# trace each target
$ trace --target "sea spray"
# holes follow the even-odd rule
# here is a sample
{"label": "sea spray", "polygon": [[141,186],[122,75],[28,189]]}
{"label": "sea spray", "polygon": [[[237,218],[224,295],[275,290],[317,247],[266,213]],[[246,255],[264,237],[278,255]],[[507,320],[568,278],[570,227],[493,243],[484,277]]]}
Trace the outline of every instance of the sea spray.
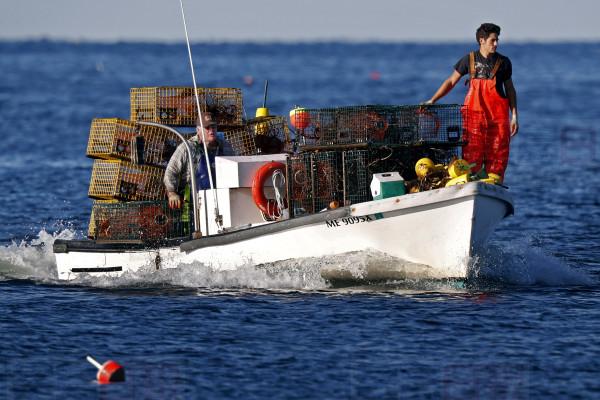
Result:
{"label": "sea spray", "polygon": [[73,239],[76,235],[72,230],[67,229],[51,234],[44,230],[39,231],[37,238],[30,241],[23,240],[18,243],[14,241],[8,246],[0,247],[0,279],[29,279],[45,281],[56,279],[56,264],[54,255],[52,249],[53,244],[56,239]]}
{"label": "sea spray", "polygon": [[483,251],[471,260],[470,273],[470,280],[490,280],[513,285],[537,285],[556,286],[589,285],[594,283],[592,278],[583,271],[567,264],[563,260],[546,253],[542,248],[532,247],[528,241],[521,239],[516,239],[501,245],[496,244],[490,245]]}

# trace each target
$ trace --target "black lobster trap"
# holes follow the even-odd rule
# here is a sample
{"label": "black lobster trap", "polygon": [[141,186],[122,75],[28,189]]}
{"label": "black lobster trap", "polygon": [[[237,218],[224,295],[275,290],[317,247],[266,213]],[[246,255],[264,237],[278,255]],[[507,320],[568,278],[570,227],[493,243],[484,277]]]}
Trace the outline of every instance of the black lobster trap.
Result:
{"label": "black lobster trap", "polygon": [[145,201],[125,202],[95,201],[93,205],[88,232],[88,237],[95,240],[104,241],[137,241],[150,243],[163,241],[169,239],[180,238],[188,236],[190,231],[190,218],[180,210],[170,209],[166,201]]}
{"label": "black lobster trap", "polygon": [[469,114],[463,105],[404,105],[398,106],[374,105],[311,109],[296,109],[292,120],[302,122],[296,129],[297,140],[300,147],[314,147],[343,146],[361,144],[447,144],[452,145],[461,141],[464,127],[468,124]]}
{"label": "black lobster trap", "polygon": [[421,158],[426,157],[430,158],[437,164],[447,164],[456,158],[460,158],[460,147],[442,148],[424,145],[416,147],[412,146],[367,146],[361,149],[305,152],[290,157],[288,163],[288,192],[293,216],[315,213],[324,209],[370,201],[372,200],[370,185],[374,173],[399,172],[405,180],[416,179],[415,164]]}

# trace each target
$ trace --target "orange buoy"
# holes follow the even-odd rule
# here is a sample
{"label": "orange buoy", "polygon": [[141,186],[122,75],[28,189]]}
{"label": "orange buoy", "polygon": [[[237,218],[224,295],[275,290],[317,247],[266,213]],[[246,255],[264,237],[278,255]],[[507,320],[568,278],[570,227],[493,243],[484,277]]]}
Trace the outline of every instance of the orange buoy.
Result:
{"label": "orange buoy", "polygon": [[304,129],[308,127],[310,123],[310,113],[303,108],[296,107],[290,111],[290,122],[293,127],[297,129]]}
{"label": "orange buoy", "polygon": [[113,360],[109,360],[102,364],[98,362],[92,357],[89,354],[86,358],[91,364],[95,366],[98,370],[96,380],[101,384],[108,384],[116,382],[121,382],[125,381],[125,372],[123,367]]}
{"label": "orange buoy", "polygon": [[266,180],[268,178],[277,170],[285,171],[286,165],[280,162],[272,161],[261,166],[257,171],[253,178],[252,185],[252,198],[259,209],[265,214],[269,216],[279,217],[281,212],[277,207],[275,200],[266,198],[263,188]]}
{"label": "orange buoy", "polygon": [[375,81],[379,81],[381,78],[381,74],[379,71],[375,70],[369,73],[369,76],[370,80]]}

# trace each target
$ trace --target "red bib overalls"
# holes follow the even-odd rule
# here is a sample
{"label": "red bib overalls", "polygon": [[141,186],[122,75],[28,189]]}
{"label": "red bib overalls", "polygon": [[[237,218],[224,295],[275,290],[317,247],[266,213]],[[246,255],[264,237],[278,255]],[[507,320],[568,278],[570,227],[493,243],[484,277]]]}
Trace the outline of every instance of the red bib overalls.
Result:
{"label": "red bib overalls", "polygon": [[500,58],[496,63],[489,79],[475,78],[474,54],[473,51],[470,55],[470,83],[468,92],[465,99],[466,108],[464,130],[464,139],[468,142],[463,148],[463,158],[469,162],[477,164],[472,171],[479,171],[484,164],[487,173],[494,173],[503,178],[508,162],[510,137],[509,114],[509,104],[508,99],[501,97],[496,90],[496,75],[501,63]]}

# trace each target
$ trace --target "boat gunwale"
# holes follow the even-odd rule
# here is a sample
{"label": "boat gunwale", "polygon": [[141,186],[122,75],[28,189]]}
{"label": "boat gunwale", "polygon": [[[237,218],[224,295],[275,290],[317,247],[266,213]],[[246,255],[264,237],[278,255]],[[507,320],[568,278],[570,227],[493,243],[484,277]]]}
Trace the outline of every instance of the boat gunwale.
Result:
{"label": "boat gunwale", "polygon": [[[156,251],[162,248],[173,248],[188,253],[201,248],[231,244],[261,236],[267,235],[304,226],[312,225],[351,216],[360,216],[399,211],[406,209],[419,208],[437,203],[453,202],[477,195],[496,198],[506,203],[508,207],[505,217],[514,214],[514,209],[511,196],[505,188],[478,182],[473,182],[463,185],[410,194],[362,203],[294,218],[222,233],[189,240],[185,238],[174,239],[154,244],[135,242],[102,242],[91,240],[65,240],[57,239],[53,246],[54,253],[84,252],[95,253],[110,253],[144,251]],[[425,201],[416,202],[424,197]]]}

